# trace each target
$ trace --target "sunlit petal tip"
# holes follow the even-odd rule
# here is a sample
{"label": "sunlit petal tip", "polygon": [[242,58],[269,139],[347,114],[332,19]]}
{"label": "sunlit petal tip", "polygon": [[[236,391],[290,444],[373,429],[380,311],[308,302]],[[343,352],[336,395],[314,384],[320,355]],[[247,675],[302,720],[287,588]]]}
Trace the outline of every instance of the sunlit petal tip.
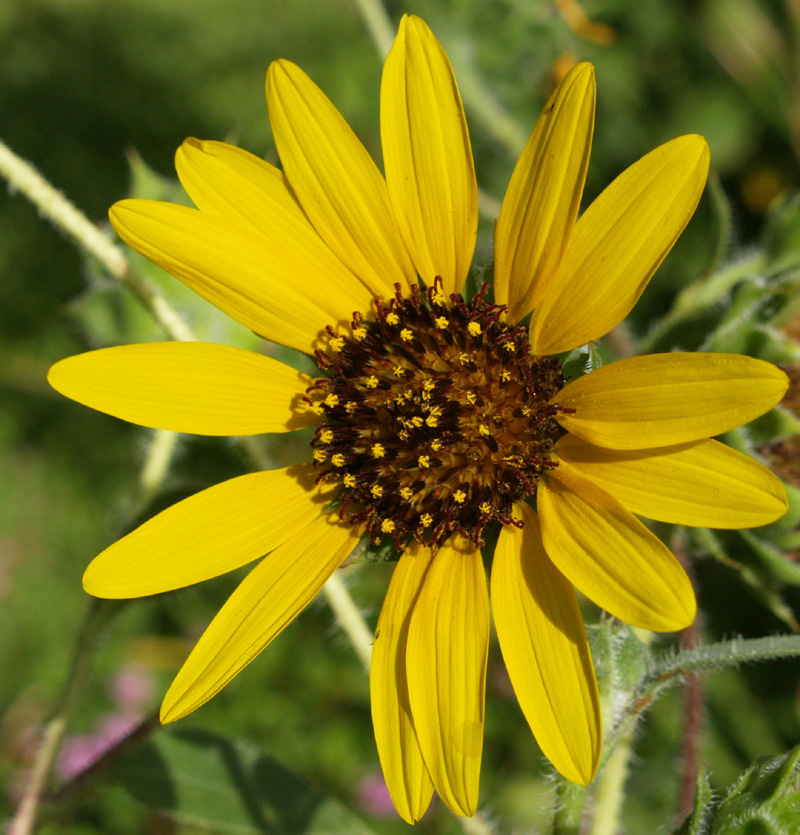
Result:
{"label": "sunlit petal tip", "polygon": [[522,710],[543,752],[558,770],[571,781],[584,785],[590,782],[596,770],[601,750],[602,728],[598,690],[582,617],[572,585],[555,567],[543,548],[537,514],[523,502],[515,506],[515,515],[522,518],[525,527],[505,526],[500,533],[493,562],[491,582],[492,608],[499,642],[510,678]]}
{"label": "sunlit petal tip", "polygon": [[616,499],[578,472],[558,467],[541,480],[537,499],[545,550],[555,565],[580,591],[611,614],[632,625],[658,632],[671,632],[684,628],[693,622],[696,612],[696,601],[693,588],[685,571],[670,550]]}
{"label": "sunlit petal tip", "polygon": [[409,626],[406,665],[411,712],[424,760],[440,798],[457,815],[472,816],[477,808],[483,739],[485,682],[489,635],[489,605],[485,574],[480,551],[460,537],[451,544],[446,542],[436,554],[412,613]]}
{"label": "sunlit petal tip", "polygon": [[588,208],[576,223],[568,245],[542,299],[530,331],[532,347],[538,355],[547,355],[567,351],[605,335],[627,316],[694,213],[706,183],[710,159],[707,143],[703,137],[691,134],[679,137],[656,148],[621,173]]}
{"label": "sunlit petal tip", "polygon": [[138,425],[192,434],[215,436],[235,436],[290,431],[319,422],[311,411],[303,409],[302,398],[312,379],[271,358],[233,347],[199,342],[169,342],[109,347],[70,357],[54,365],[48,376],[51,385],[62,394],[87,406]]}
{"label": "sunlit petal tip", "polygon": [[499,304],[507,304],[509,321],[518,322],[537,306],[544,295],[567,246],[578,212],[589,162],[595,111],[594,66],[584,62],[571,70],[560,83],[546,104],[516,165],[506,192],[496,226],[494,275],[495,297]]}
{"label": "sunlit petal tip", "polygon": [[426,283],[432,284],[437,276],[441,277],[445,294],[460,291],[471,265],[477,234],[478,206],[477,185],[466,119],[455,77],[444,49],[423,20],[413,16],[405,16],[401,22],[397,37],[384,65],[381,87],[381,136],[387,185],[397,223],[419,274]]}
{"label": "sunlit petal tip", "polygon": [[309,464],[275,470],[246,474],[215,485],[191,496],[162,511],[108,547],[89,564],[83,577],[84,589],[93,596],[111,599],[126,599],[150,595],[185,587],[218,576],[248,563],[281,545],[318,517],[331,495],[314,487],[314,468]]}
{"label": "sunlit petal tip", "polygon": [[294,535],[257,564],[237,587],[206,629],[175,678],[163,702],[161,714],[165,721],[173,721],[193,711],[210,699],[224,687],[268,645],[310,602],[358,542],[362,531],[339,523],[335,516],[328,515],[319,518],[303,528],[296,528]]}
{"label": "sunlit petal tip", "polygon": [[397,226],[386,183],[371,157],[343,117],[321,89],[297,66],[286,60],[277,60],[270,65],[266,81],[267,101],[274,138],[286,175],[298,200],[316,231],[342,262],[377,296],[392,296],[396,282],[405,290],[416,281],[416,273]]}
{"label": "sunlit petal tip", "polygon": [[403,819],[412,825],[422,817],[429,806],[433,791],[433,785],[424,762],[410,712],[405,657],[410,616],[432,559],[430,551],[414,541],[404,552],[395,568],[381,611],[375,634],[370,670],[370,700],[376,743],[386,784],[396,809]]}
{"label": "sunlit petal tip", "polygon": [[785,488],[775,474],[753,459],[715,440],[705,440],[687,444],[644,450],[615,450],[589,443],[572,434],[567,434],[558,441],[552,457],[561,469],[576,469],[616,498],[631,512],[650,519],[673,524],[724,529],[752,528],[771,523],[783,516],[789,506]]}
{"label": "sunlit petal tip", "polygon": [[695,352],[676,352],[632,357],[612,362],[570,382],[554,399],[564,410],[558,414],[557,420],[568,431],[593,444],[614,449],[629,450],[663,447],[707,439],[752,421],[779,403],[788,388],[788,376],[772,363],[742,355]]}

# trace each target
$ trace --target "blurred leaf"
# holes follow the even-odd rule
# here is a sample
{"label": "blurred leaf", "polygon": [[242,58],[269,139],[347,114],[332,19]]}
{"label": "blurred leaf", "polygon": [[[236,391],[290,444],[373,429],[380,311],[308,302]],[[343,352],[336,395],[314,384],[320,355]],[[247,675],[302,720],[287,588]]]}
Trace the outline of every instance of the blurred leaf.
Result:
{"label": "blurred leaf", "polygon": [[180,823],[197,826],[208,832],[247,835],[369,835],[372,831],[336,799],[323,795],[254,746],[229,740],[199,730],[164,731],[123,758],[114,768],[113,773],[130,794],[147,806]]}

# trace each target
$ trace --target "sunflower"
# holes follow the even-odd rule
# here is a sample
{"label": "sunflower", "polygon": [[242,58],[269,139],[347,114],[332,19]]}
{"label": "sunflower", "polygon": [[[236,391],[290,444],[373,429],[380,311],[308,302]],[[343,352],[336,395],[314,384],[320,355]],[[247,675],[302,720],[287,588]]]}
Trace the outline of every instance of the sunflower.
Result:
{"label": "sunflower", "polygon": [[595,774],[602,740],[597,685],[574,587],[611,614],[642,629],[672,632],[692,623],[696,606],[691,584],[675,557],[633,514],[669,523],[726,528],[758,526],[780,518],[787,506],[782,484],[761,465],[710,438],[767,412],[784,395],[787,377],[771,364],[734,354],[676,353],[621,359],[566,382],[559,356],[603,336],[625,318],[696,208],[707,177],[710,154],[701,136],[683,136],[661,146],[624,171],[578,219],[594,123],[594,69],[584,62],[570,71],[552,94],[516,166],[496,226],[493,300],[485,285],[468,301],[461,294],[473,257],[477,225],[477,188],[465,115],[450,64],[439,42],[420,18],[404,17],[384,67],[381,92],[381,132],[385,179],[331,102],[295,64],[277,60],[267,72],[267,103],[283,171],[227,143],[187,140],[176,154],[177,174],[198,209],[145,200],[124,200],[111,208],[110,219],[122,239],[245,326],[267,339],[315,356],[320,373],[313,378],[266,356],[210,343],[169,343],[113,347],[62,360],[48,375],[56,390],[86,405],[140,425],[203,435],[249,435],[317,427],[306,464],[247,474],[211,487],[158,514],[96,557],[84,575],[85,590],[99,597],[130,598],[172,590],[222,574],[261,557],[200,638],[163,700],[162,721],[183,717],[215,695],[307,605],[362,538],[394,541],[399,556],[375,631],[369,686],[379,758],[397,811],[409,823],[421,818],[435,790],[454,813],[472,815],[478,800],[490,614],[483,552],[486,530],[499,531],[491,571],[491,598],[498,640],[520,705],[543,752],[566,778],[585,785]]}

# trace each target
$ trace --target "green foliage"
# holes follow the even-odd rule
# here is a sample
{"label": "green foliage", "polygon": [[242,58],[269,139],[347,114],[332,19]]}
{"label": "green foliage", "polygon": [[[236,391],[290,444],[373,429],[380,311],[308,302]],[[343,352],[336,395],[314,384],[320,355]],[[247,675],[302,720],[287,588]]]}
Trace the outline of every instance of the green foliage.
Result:
{"label": "green foliage", "polygon": [[711,799],[706,776],[699,777],[693,812],[674,835],[795,835],[800,817],[800,745],[783,755],[759,759],[745,771],[723,799],[715,803]]}
{"label": "green foliage", "polygon": [[193,825],[204,832],[234,835],[369,835],[373,831],[336,800],[321,793],[283,767],[270,756],[251,745],[239,743],[202,731],[179,730],[163,732],[134,750],[115,765],[112,774],[137,800],[173,821]]}

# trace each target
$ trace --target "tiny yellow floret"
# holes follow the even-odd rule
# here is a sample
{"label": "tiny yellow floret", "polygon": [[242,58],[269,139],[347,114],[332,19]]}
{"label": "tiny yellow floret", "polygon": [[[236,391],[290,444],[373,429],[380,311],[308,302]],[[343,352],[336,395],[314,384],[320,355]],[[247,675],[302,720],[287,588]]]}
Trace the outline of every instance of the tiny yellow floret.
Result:
{"label": "tiny yellow floret", "polygon": [[389,325],[394,326],[398,324],[400,320],[398,315],[393,312],[389,312],[386,316],[386,321]]}
{"label": "tiny yellow floret", "polygon": [[454,501],[462,505],[466,499],[466,493],[461,490],[457,490],[453,495]]}
{"label": "tiny yellow floret", "polygon": [[469,322],[467,327],[468,331],[473,337],[478,337],[482,332],[481,325],[477,322]]}
{"label": "tiny yellow floret", "polygon": [[444,316],[440,316],[435,319],[435,323],[437,327],[441,330],[443,330],[447,328],[449,324],[449,320]]}
{"label": "tiny yellow floret", "polygon": [[336,467],[342,467],[346,464],[344,455],[340,453],[335,453],[331,459],[331,463]]}
{"label": "tiny yellow floret", "polygon": [[378,459],[383,458],[385,454],[385,450],[384,446],[380,443],[376,443],[371,446],[371,453],[374,458]]}
{"label": "tiny yellow floret", "polygon": [[413,497],[413,491],[408,487],[404,487],[400,489],[400,495],[403,500],[408,501]]}
{"label": "tiny yellow floret", "polygon": [[379,498],[383,496],[384,491],[382,486],[376,484],[372,486],[370,492],[374,498]]}
{"label": "tiny yellow floret", "polygon": [[405,342],[410,342],[413,338],[413,333],[409,328],[405,328],[401,330],[400,335],[401,339]]}
{"label": "tiny yellow floret", "polygon": [[395,524],[392,520],[388,519],[383,519],[381,526],[381,531],[385,533],[392,533],[395,528]]}
{"label": "tiny yellow floret", "polygon": [[422,455],[418,457],[418,466],[421,468],[426,468],[430,467],[430,457],[427,455]]}
{"label": "tiny yellow floret", "polygon": [[427,528],[432,524],[433,520],[431,514],[425,512],[420,518],[420,523],[423,528]]}

